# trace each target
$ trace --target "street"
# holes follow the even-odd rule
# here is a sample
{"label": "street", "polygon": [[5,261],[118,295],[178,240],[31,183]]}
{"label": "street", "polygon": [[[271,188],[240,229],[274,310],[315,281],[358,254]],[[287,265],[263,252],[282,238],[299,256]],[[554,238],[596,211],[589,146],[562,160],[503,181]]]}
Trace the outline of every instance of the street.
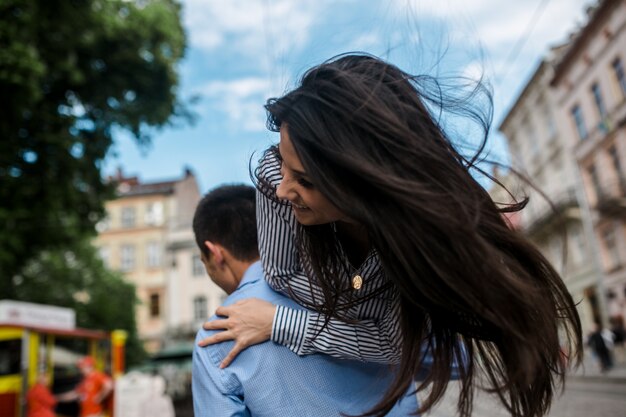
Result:
{"label": "street", "polygon": [[[568,379],[564,395],[555,400],[548,417],[626,417],[626,380],[611,380],[600,378],[587,378],[573,377]],[[472,415],[478,417],[506,417],[509,415],[498,404],[496,399],[482,393],[476,397]],[[425,416],[432,417],[452,417],[456,415],[456,396],[451,393],[445,397],[442,403]]]}

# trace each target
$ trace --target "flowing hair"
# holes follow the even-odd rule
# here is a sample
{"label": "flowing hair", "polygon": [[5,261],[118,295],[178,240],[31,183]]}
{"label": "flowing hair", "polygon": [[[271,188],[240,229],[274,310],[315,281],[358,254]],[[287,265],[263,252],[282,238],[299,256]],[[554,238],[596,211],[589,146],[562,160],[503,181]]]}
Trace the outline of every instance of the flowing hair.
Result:
{"label": "flowing hair", "polygon": [[[400,305],[401,355],[397,376],[382,401],[364,415],[383,416],[404,396],[421,367],[425,342],[433,355],[433,366],[416,390],[429,393],[416,412],[426,412],[440,400],[452,375],[452,363],[460,363],[460,394],[457,408],[462,417],[470,416],[475,386],[496,394],[513,417],[538,417],[548,412],[555,390],[564,383],[566,366],[560,355],[563,342],[576,363],[580,363],[581,329],[576,307],[561,278],[549,262],[520,232],[510,229],[502,213],[521,210],[526,200],[500,208],[470,173],[472,169],[498,182],[477,166],[488,135],[492,114],[491,92],[479,81],[471,90],[453,90],[429,76],[413,76],[376,57],[362,53],[338,56],[307,71],[298,87],[281,98],[267,100],[268,127],[275,132],[284,126],[299,157],[314,186],[349,218],[365,226],[382,264],[388,283],[398,295]],[[311,260],[310,279],[321,288],[325,298],[307,306],[327,315],[348,321],[342,311],[364,300],[352,295],[348,303],[339,304],[349,285],[338,281],[338,250],[327,225],[304,227],[296,242],[302,255]],[[482,128],[477,154],[469,158],[456,149],[444,128],[444,113],[467,117]],[[275,191],[257,175],[257,188],[275,200]]]}

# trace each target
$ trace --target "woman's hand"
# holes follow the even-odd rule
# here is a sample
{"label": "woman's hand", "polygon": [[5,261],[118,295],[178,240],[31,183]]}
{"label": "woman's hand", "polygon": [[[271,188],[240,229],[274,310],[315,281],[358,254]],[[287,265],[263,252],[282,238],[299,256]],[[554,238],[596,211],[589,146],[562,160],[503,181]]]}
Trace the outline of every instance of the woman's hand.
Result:
{"label": "woman's hand", "polygon": [[207,330],[224,330],[198,342],[198,345],[203,347],[209,345],[229,340],[234,340],[235,344],[229,353],[220,364],[220,368],[226,368],[242,350],[252,345],[266,341],[270,339],[272,324],[274,316],[276,310],[276,306],[268,302],[255,298],[249,298],[237,302],[227,307],[219,307],[216,311],[216,315],[221,316],[225,316],[226,318],[203,323],[203,328]]}

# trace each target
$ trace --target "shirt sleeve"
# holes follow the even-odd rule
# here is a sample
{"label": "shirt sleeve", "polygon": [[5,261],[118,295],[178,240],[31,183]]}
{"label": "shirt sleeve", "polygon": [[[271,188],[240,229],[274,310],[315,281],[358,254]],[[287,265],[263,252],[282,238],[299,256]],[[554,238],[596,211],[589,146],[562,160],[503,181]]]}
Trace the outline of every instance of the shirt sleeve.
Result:
{"label": "shirt sleeve", "polygon": [[211,347],[200,348],[196,345],[193,353],[192,366],[192,393],[194,412],[195,417],[250,417],[250,413],[243,401],[243,395],[239,392],[234,384],[229,384],[228,379],[224,377],[225,370],[221,370],[218,365],[213,363],[210,358],[209,351]]}
{"label": "shirt sleeve", "polygon": [[397,303],[389,303],[383,317],[379,320],[362,320],[357,323],[348,323],[332,318],[324,325],[326,318],[323,314],[301,310],[297,310],[282,306],[277,307],[272,327],[271,340],[286,346],[298,355],[304,355],[316,353],[322,353],[341,358],[384,363],[398,363],[400,358],[400,349],[397,341],[400,337],[398,321],[394,318],[398,317]]}
{"label": "shirt sleeve", "polygon": [[[278,306],[273,320],[271,338],[274,342],[284,345],[299,355],[322,353],[341,358],[387,363],[398,363],[400,356],[400,347],[401,334],[399,328],[399,305],[397,296],[393,296],[385,300],[379,300],[375,319],[362,320],[355,324],[348,324],[332,317],[325,326],[326,316],[319,313]],[[301,286],[305,289],[304,293],[312,293],[320,290],[311,286],[303,270],[294,240],[296,226],[290,207],[267,197],[262,192],[257,191],[257,219],[260,254],[267,282],[275,290],[290,296],[288,290],[289,284]],[[267,182],[277,185],[281,179],[279,161],[266,159],[262,161],[261,174]]]}

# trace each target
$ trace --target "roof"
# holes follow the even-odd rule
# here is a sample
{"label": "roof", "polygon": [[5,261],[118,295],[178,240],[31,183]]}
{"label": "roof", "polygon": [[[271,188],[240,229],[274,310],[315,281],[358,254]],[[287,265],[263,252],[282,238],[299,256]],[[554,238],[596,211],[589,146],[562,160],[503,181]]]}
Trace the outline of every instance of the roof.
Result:
{"label": "roof", "polygon": [[173,194],[175,191],[176,184],[194,175],[189,168],[185,168],[184,174],[181,178],[171,180],[147,182],[141,182],[137,176],[125,176],[123,173],[121,168],[118,168],[116,175],[108,177],[108,181],[117,183],[117,197],[127,197],[153,195],[166,195]]}
{"label": "roof", "polygon": [[546,60],[542,59],[530,79],[526,84],[521,92],[513,104],[510,108],[505,116],[498,126],[497,130],[502,132],[504,127],[509,121],[512,117],[518,107],[523,100],[528,94],[532,86],[533,86],[547,64]]}
{"label": "roof", "polygon": [[554,86],[559,83],[564,74],[571,68],[572,61],[576,59],[583,50],[585,45],[596,32],[600,29],[603,22],[623,0],[599,0],[597,5],[588,9],[588,15],[589,19],[587,23],[572,39],[571,46],[557,64],[555,68],[555,73],[550,85]]}
{"label": "roof", "polygon": [[509,123],[510,119],[517,110],[520,105],[528,95],[533,87],[539,79],[543,73],[551,67],[553,67],[555,62],[558,62],[559,58],[564,55],[567,50],[569,50],[570,44],[566,42],[557,45],[550,48],[550,51],[547,56],[543,57],[537,66],[535,70],[517,97],[500,123],[497,129],[502,132],[505,125]]}
{"label": "roof", "polygon": [[109,332],[98,330],[93,330],[80,328],[76,328],[72,330],[49,328],[43,328],[32,326],[28,326],[16,325],[9,322],[0,322],[0,328],[4,327],[22,329],[39,333],[70,337],[93,339],[106,339],[110,336]]}
{"label": "roof", "polygon": [[159,194],[161,195],[174,193],[177,180],[149,183],[133,183],[122,180],[117,187],[118,196],[122,197]]}

